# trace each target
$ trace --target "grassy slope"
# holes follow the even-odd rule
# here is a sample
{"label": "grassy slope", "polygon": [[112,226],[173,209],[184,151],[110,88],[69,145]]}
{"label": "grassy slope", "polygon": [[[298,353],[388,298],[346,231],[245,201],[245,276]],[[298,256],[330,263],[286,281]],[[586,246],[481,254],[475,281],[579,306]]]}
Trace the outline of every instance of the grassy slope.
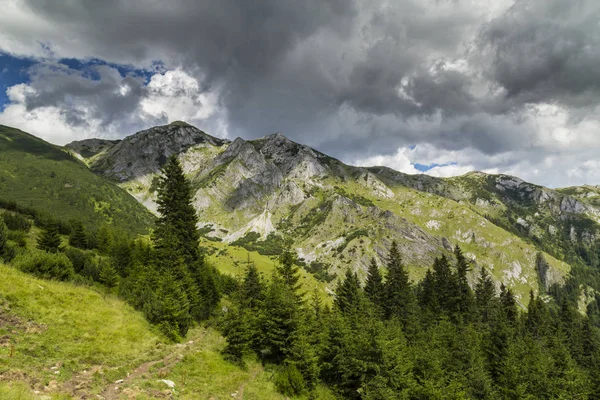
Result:
{"label": "grassy slope", "polygon": [[[0,332],[4,345],[0,347],[0,380],[25,379],[37,389],[42,389],[53,381],[60,385],[82,371],[100,366],[104,369],[123,368],[159,354],[163,345],[162,340],[141,315],[113,296],[105,296],[93,290],[68,284],[37,279],[7,266],[0,265]],[[96,384],[101,384],[103,380],[100,376]],[[13,345],[14,355],[9,357]],[[107,370],[107,378],[112,378]]]}
{"label": "grassy slope", "polygon": [[[469,204],[464,204],[436,195],[418,191],[401,186],[393,187],[396,197],[392,199],[380,199],[372,197],[375,204],[383,209],[387,209],[421,227],[430,234],[448,238],[453,243],[459,244],[467,257],[474,259],[481,265],[488,267],[496,278],[505,282],[516,291],[522,301],[526,302],[530,287],[537,288],[538,284],[535,268],[535,258],[539,249],[515,235],[493,224],[473,210]],[[545,253],[546,259],[556,272],[556,277],[567,275],[570,269],[569,265]],[[368,197],[368,192],[354,185],[353,191]]]}
{"label": "grassy slope", "polygon": [[[266,279],[270,278],[277,264],[277,258],[263,255],[256,252],[250,252],[241,247],[227,245],[226,243],[220,242],[212,242],[202,238],[200,246],[207,247],[212,247],[214,250],[207,257],[208,262],[214,265],[222,272],[234,276],[239,277],[244,274],[246,265],[249,257],[251,262],[254,263],[258,270]],[[300,282],[302,283],[304,292],[309,295],[316,290],[324,301],[331,305],[332,298],[326,292],[327,284],[316,280],[313,275],[300,268],[301,278]]]}
{"label": "grassy slope", "polygon": [[[224,340],[214,329],[196,328],[188,334],[188,340],[194,339],[195,344],[187,349],[177,344],[166,344],[157,332],[135,311],[118,299],[110,295],[106,296],[94,290],[70,284],[37,279],[5,265],[0,265],[0,369],[0,399],[35,399],[34,389],[54,399],[62,399],[99,394],[116,381],[135,371],[142,363],[182,355],[177,361],[166,370],[158,363],[135,379],[125,382],[119,391],[124,399],[133,392],[138,399],[151,399],[168,388],[157,379],[167,379],[175,382],[177,393],[184,399],[208,398],[221,399],[231,398],[231,394],[242,389],[246,399],[283,399],[275,390],[271,380],[272,372],[266,371],[256,360],[248,360],[247,368],[241,368],[226,361],[219,354],[225,344]],[[317,398],[330,398],[327,390],[320,387]]]}
{"label": "grassy slope", "polygon": [[84,164],[62,150],[60,148],[19,130],[0,125],[0,199],[15,201],[21,206],[32,207],[66,221],[72,218],[80,219],[87,225],[95,228],[104,223],[113,223],[118,227],[134,232],[144,232],[152,222],[152,217],[149,212],[122,189],[91,172]]}

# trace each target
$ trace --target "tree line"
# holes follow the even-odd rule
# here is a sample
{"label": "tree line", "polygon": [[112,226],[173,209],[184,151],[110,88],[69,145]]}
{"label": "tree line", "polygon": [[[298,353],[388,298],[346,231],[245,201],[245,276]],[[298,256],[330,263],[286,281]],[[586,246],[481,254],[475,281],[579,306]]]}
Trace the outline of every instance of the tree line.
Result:
{"label": "tree line", "polygon": [[452,261],[444,256],[437,259],[422,281],[417,284],[411,283],[395,242],[389,254],[385,278],[374,260],[370,265],[366,281],[363,286],[355,272],[348,270],[337,286],[332,307],[325,307],[320,296],[303,294],[293,254],[284,253],[279,267],[269,281],[260,276],[253,264],[249,265],[237,291],[231,295],[232,304],[223,316],[222,331],[228,341],[223,354],[235,363],[243,363],[246,357],[258,357],[263,363],[277,365],[275,380],[278,390],[287,395],[310,394],[318,384],[326,384],[342,399],[503,399],[600,398],[600,342],[597,330],[577,309],[577,305],[564,299],[558,304],[530,293],[528,309],[521,311],[511,290],[502,285],[498,289],[486,269],[481,269],[473,290],[466,279],[470,266],[457,246]]}
{"label": "tree line", "polygon": [[[14,211],[5,211],[0,220],[0,258],[25,271],[45,278],[67,280],[77,283],[100,284],[119,295],[139,310],[168,337],[176,341],[184,337],[192,324],[214,318],[227,341],[222,354],[232,362],[243,365],[248,358],[256,358],[275,371],[273,379],[278,390],[285,395],[314,395],[317,385],[327,385],[339,398],[360,399],[487,399],[600,398],[600,341],[596,324],[598,309],[592,301],[587,316],[579,310],[577,290],[568,280],[566,287],[553,286],[545,296],[531,294],[526,311],[520,309],[511,290],[502,285],[497,286],[485,268],[479,268],[475,285],[470,285],[471,266],[457,246],[452,257],[438,257],[419,284],[411,281],[396,243],[392,245],[384,269],[372,260],[363,283],[354,271],[349,270],[339,279],[331,306],[316,292],[306,294],[300,282],[299,263],[293,251],[284,251],[272,276],[265,278],[250,261],[243,276],[238,280],[220,274],[208,264],[199,248],[198,222],[192,203],[192,190],[176,158],[172,157],[165,166],[157,183],[158,218],[151,238],[134,238],[105,226],[92,235],[78,221],[70,222],[68,242],[63,239],[64,225],[52,222],[45,223],[34,248],[28,248],[27,233],[32,227],[29,219]],[[219,304],[225,304],[223,312],[217,312]]]}

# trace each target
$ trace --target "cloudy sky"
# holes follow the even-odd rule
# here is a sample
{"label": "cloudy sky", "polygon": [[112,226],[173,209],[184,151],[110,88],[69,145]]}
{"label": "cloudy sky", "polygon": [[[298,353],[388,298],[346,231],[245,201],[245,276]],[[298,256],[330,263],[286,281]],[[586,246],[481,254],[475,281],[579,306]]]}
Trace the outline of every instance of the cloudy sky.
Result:
{"label": "cloudy sky", "polygon": [[600,8],[599,0],[255,0],[103,0],[0,0],[0,123],[22,129],[58,144],[89,137],[122,137],[157,124],[183,119],[216,136],[254,138],[278,132],[355,165],[386,165],[404,172],[449,176],[477,170],[517,175],[533,182],[555,187],[587,183],[600,184]]}

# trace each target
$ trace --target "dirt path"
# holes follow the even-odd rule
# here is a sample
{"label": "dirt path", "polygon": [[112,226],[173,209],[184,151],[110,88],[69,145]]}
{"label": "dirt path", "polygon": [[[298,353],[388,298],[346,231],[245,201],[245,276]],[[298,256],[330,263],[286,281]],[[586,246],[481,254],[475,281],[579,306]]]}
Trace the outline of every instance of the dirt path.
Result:
{"label": "dirt path", "polygon": [[175,345],[172,351],[159,360],[155,360],[143,363],[136,368],[121,380],[110,384],[102,391],[99,398],[107,400],[118,400],[123,393],[121,392],[121,388],[129,382],[131,382],[138,378],[140,378],[150,370],[150,368],[160,363],[164,364],[158,372],[159,376],[163,375],[165,376],[181,359],[185,353],[189,352],[195,345],[201,342],[207,331],[203,330],[200,334],[192,338],[189,338],[189,341],[184,344]]}
{"label": "dirt path", "polygon": [[254,380],[260,371],[259,369],[256,369],[248,380],[242,383],[237,391],[237,395],[236,398],[243,400],[244,398],[244,392],[246,385]]}

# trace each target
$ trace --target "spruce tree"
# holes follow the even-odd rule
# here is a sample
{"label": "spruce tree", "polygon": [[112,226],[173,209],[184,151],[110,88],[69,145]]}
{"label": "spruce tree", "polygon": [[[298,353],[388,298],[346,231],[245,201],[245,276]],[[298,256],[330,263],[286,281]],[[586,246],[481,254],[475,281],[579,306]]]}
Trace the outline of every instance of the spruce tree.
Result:
{"label": "spruce tree", "polygon": [[86,233],[82,223],[80,221],[76,221],[73,225],[71,234],[69,238],[69,244],[74,247],[82,249],[87,249],[88,245],[88,242]]}
{"label": "spruce tree", "polygon": [[256,267],[253,263],[249,263],[243,280],[240,289],[240,294],[242,302],[245,306],[251,309],[257,309],[264,302],[265,294],[265,287]]}
{"label": "spruce tree", "polygon": [[456,296],[457,296],[455,305],[456,309],[455,310],[464,322],[468,321],[474,310],[474,296],[468,282],[467,277],[470,267],[458,244],[455,248],[454,252],[456,260],[456,287],[457,291]]}
{"label": "spruce tree", "polygon": [[198,218],[192,203],[193,195],[191,187],[176,156],[172,155],[162,170],[158,181],[157,196],[158,211],[160,215],[157,221],[154,236],[155,248],[160,249],[170,249],[184,259],[185,263],[189,265],[198,260],[199,233],[197,229]]}
{"label": "spruce tree", "polygon": [[384,290],[383,279],[380,271],[376,263],[375,259],[372,259],[367,272],[367,278],[364,290],[367,297],[378,309],[383,309],[384,303]]}
{"label": "spruce tree", "polygon": [[419,283],[418,298],[418,302],[422,312],[421,317],[422,322],[427,325],[434,321],[439,314],[439,307],[435,285],[435,281],[433,273],[430,269],[428,269],[423,280]]}
{"label": "spruce tree", "polygon": [[442,256],[434,261],[433,270],[434,286],[438,304],[440,308],[440,310],[446,313],[446,315],[452,315],[456,310],[456,306],[459,296],[458,286],[456,276],[451,270],[449,261],[445,255]]}
{"label": "spruce tree", "polygon": [[411,325],[416,313],[416,298],[405,267],[402,262],[400,254],[396,243],[394,240],[390,252],[388,266],[388,273],[385,288],[385,312],[387,318],[397,318],[402,324],[405,331]]}
{"label": "spruce tree", "polygon": [[267,290],[261,324],[264,336],[262,346],[261,356],[269,361],[278,363],[282,362],[291,348],[291,341],[298,324],[298,314],[300,310],[297,296],[282,279],[274,278]]}
{"label": "spruce tree", "polygon": [[279,258],[279,264],[276,270],[278,276],[282,281],[292,292],[299,297],[299,293],[298,292],[300,288],[299,279],[300,279],[299,268],[295,264],[296,260],[296,256],[291,250],[285,250]]}
{"label": "spruce tree", "polygon": [[475,293],[477,306],[481,321],[485,323],[489,322],[493,310],[496,293],[495,286],[489,274],[485,268],[482,268],[479,279],[476,285]]}
{"label": "spruce tree", "polygon": [[114,287],[118,282],[118,278],[119,276],[117,272],[112,263],[106,260],[101,260],[98,267],[99,269],[99,276],[100,282],[110,288]]}
{"label": "spruce tree", "polygon": [[105,255],[109,252],[112,246],[113,242],[113,234],[110,228],[106,225],[102,225],[98,231],[97,235],[98,249],[99,253]]}
{"label": "spruce tree", "polygon": [[335,306],[343,313],[349,313],[356,312],[360,305],[361,290],[359,281],[356,273],[348,269],[346,272],[344,280],[340,282],[336,291]]}
{"label": "spruce tree", "polygon": [[518,316],[518,310],[515,298],[511,290],[502,283],[501,286],[500,299],[500,303],[503,315],[509,325],[513,326],[516,324]]}
{"label": "spruce tree", "polygon": [[45,228],[40,235],[37,240],[37,248],[51,253],[57,253],[61,245],[61,239],[59,233],[58,225],[54,223],[49,223]]}
{"label": "spruce tree", "polygon": [[224,356],[235,363],[242,364],[243,362],[243,356],[250,350],[251,334],[252,336],[251,327],[248,323],[248,315],[245,310],[241,310],[236,308],[229,309],[223,318],[223,335],[226,339],[227,343],[223,351]]}

